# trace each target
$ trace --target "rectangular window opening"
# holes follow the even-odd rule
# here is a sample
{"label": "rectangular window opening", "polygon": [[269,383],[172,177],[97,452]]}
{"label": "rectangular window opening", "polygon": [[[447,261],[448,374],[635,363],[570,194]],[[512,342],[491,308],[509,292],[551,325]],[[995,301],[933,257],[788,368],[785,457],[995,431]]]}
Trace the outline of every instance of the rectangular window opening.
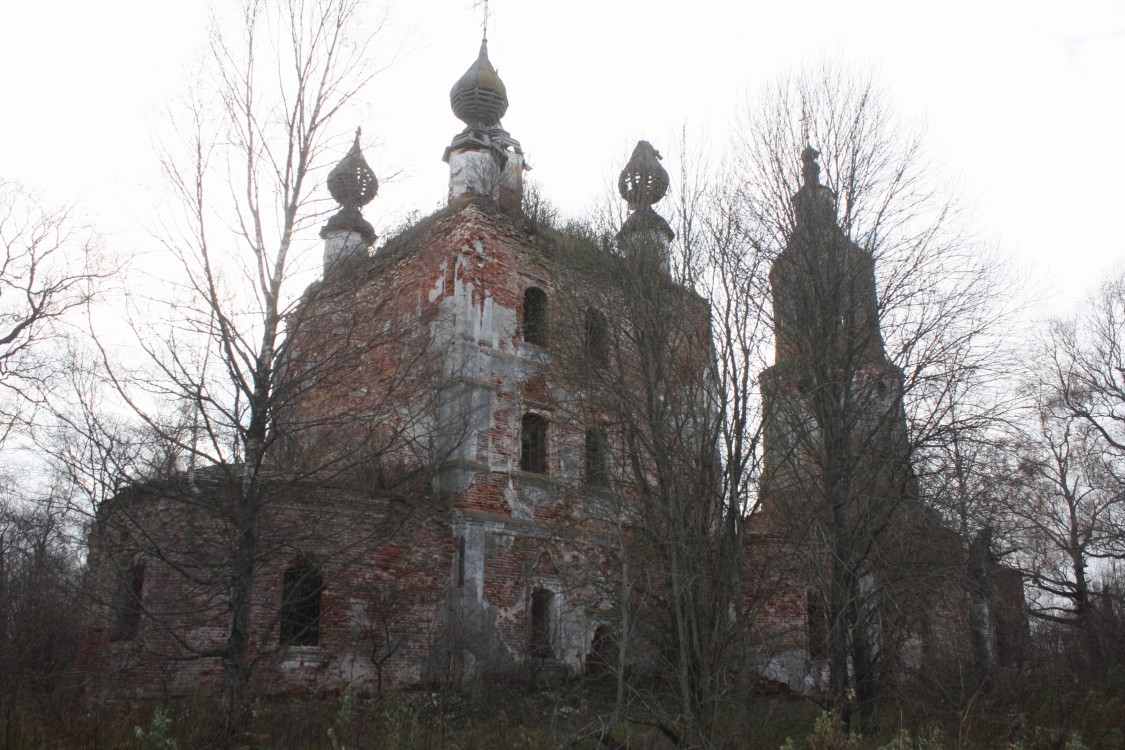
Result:
{"label": "rectangular window opening", "polygon": [[315,567],[296,566],[285,571],[283,579],[282,605],[279,626],[279,640],[282,646],[319,646],[320,634],[321,597],[324,588],[323,579]]}
{"label": "rectangular window opening", "polygon": [[530,641],[529,646],[530,655],[534,658],[543,659],[553,657],[553,643],[551,623],[551,608],[553,592],[542,589],[536,589],[531,595]]}
{"label": "rectangular window opening", "polygon": [[605,434],[598,430],[588,429],[585,435],[585,480],[588,484],[596,486],[605,486],[608,482],[608,466]]}
{"label": "rectangular window opening", "polygon": [[520,470],[532,473],[546,474],[548,466],[548,422],[546,418],[538,414],[528,413],[521,418]]}

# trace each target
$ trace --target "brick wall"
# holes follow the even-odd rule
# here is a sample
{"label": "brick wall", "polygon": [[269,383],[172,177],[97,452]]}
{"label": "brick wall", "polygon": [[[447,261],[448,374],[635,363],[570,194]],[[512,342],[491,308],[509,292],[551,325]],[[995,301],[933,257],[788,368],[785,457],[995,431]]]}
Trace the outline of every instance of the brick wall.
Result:
{"label": "brick wall", "polygon": [[[351,683],[372,689],[379,681],[406,682],[515,669],[528,658],[531,597],[536,590],[550,591],[553,659],[580,670],[597,624],[598,598],[576,570],[600,543],[585,521],[576,487],[584,434],[551,411],[557,387],[549,381],[549,349],[526,343],[521,337],[522,297],[530,285],[552,294],[548,241],[517,219],[481,201],[466,201],[439,212],[388,242],[373,258],[344,261],[307,291],[299,309],[288,322],[290,354],[281,388],[276,486],[262,515],[252,617],[255,688],[268,692],[333,691]],[[227,623],[223,579],[231,532],[224,520],[223,484],[218,474],[197,492],[183,487],[134,488],[103,508],[90,539],[89,590],[103,604],[83,649],[84,667],[104,689],[146,693],[216,688],[223,677],[221,658]],[[284,570],[297,559],[315,562],[324,577],[318,646],[279,647],[278,626]],[[543,476],[519,471],[520,418],[531,409],[549,419],[547,471]],[[119,581],[137,564],[144,567],[143,616],[135,638],[112,640],[120,616]]]}

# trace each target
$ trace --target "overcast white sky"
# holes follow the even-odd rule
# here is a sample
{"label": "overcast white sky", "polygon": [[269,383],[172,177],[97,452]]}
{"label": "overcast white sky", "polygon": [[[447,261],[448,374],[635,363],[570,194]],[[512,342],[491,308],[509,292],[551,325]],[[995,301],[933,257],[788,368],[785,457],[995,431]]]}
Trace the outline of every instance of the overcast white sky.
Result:
{"label": "overcast white sky", "polygon": [[[1125,0],[918,2],[914,0],[788,0],[766,3],[726,0],[492,0],[490,56],[506,83],[511,104],[503,125],[522,143],[546,195],[571,214],[597,202],[640,137],[669,153],[681,126],[721,150],[745,97],[782,73],[826,57],[872,71],[907,118],[927,125],[930,151],[975,203],[979,231],[1046,279],[1057,310],[1077,299],[1125,257],[1125,182]],[[19,180],[53,203],[72,202],[124,253],[147,242],[141,229],[160,194],[152,134],[163,110],[199,63],[208,14],[206,0],[12,0],[0,15],[0,177]],[[403,48],[397,62],[377,79],[341,130],[363,125],[369,161],[380,177],[401,169],[401,178],[385,183],[366,213],[379,228],[415,207],[427,213],[444,199],[447,175],[441,152],[462,126],[449,112],[448,89],[475,57],[481,28],[472,0],[397,0],[383,49]]]}

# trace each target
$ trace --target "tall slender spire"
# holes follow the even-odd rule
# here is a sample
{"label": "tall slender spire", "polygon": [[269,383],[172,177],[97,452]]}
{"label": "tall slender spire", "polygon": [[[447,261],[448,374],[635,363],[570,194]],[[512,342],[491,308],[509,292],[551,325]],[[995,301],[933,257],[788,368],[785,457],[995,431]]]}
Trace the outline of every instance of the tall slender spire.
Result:
{"label": "tall slender spire", "polygon": [[778,363],[790,362],[816,338],[845,342],[854,351],[864,350],[864,356],[874,362],[886,359],[879,323],[879,310],[872,255],[849,238],[837,220],[835,191],[822,183],[818,150],[807,144],[800,153],[802,184],[792,197],[797,222],[784,248],[773,262],[770,275],[774,306],[774,321]]}

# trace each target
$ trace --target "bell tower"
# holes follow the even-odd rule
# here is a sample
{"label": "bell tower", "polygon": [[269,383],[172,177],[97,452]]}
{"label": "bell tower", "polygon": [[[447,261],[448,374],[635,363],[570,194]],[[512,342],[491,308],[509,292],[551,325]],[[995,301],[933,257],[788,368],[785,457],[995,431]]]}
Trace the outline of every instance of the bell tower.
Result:
{"label": "bell tower", "polygon": [[[836,220],[836,193],[820,182],[819,152],[809,145],[802,151],[802,184],[792,199],[796,224],[785,247],[775,259],[770,272],[776,362],[761,375],[765,420],[763,493],[767,504],[783,493],[791,500],[823,494],[832,474],[846,464],[851,495],[867,495],[901,491],[902,477],[909,474],[907,434],[902,399],[903,373],[887,357],[879,321],[879,309],[873,255],[849,239]],[[864,469],[862,476],[854,476],[857,466]]]}

